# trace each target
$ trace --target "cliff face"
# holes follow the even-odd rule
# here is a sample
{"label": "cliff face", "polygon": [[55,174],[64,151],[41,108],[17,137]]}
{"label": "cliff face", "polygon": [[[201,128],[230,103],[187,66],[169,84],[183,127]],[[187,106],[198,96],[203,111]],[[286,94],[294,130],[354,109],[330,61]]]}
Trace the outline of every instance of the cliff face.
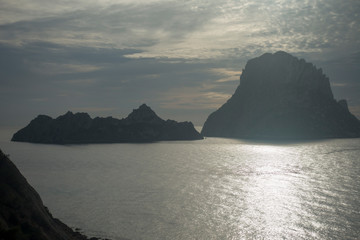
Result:
{"label": "cliff face", "polygon": [[147,142],[169,140],[197,140],[203,138],[195,129],[191,122],[183,122],[179,123],[171,120],[166,121],[157,116],[155,112],[147,105],[143,104],[137,109],[130,113],[127,118],[119,120],[111,117],[103,118],[98,117],[93,119],[86,113],[78,113],[74,114],[69,112],[55,119],[47,116],[41,115],[30,122],[30,124],[13,135],[12,141],[40,143],[65,144],[90,143],[111,143],[134,142]]}
{"label": "cliff face", "polygon": [[68,227],[58,220],[53,218],[49,212],[44,206],[38,194],[28,183],[16,167],[0,149],[0,239],[9,240],[63,240],[83,240],[87,239],[86,237],[74,232]]}
{"label": "cliff face", "polygon": [[259,57],[249,60],[241,76],[240,84],[231,98],[221,107],[209,116],[204,125],[202,133],[205,136],[252,138],[315,138],[360,137],[360,121],[350,113],[345,100],[336,101],[333,96],[328,78],[318,69],[313,65],[284,52],[279,52],[272,54],[267,53]]}

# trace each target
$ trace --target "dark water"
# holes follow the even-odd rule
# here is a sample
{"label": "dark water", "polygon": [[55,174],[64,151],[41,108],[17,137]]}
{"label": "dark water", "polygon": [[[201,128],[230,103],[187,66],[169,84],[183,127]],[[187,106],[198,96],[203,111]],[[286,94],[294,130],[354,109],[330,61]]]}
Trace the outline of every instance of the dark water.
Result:
{"label": "dark water", "polygon": [[121,237],[131,239],[359,239],[360,233],[360,139],[339,139],[300,143],[276,144],[216,138],[209,138],[203,141],[187,142],[166,142],[150,144],[112,144],[61,146],[19,143],[10,143],[4,131],[0,148],[7,153],[38,192],[55,217],[59,218],[72,227],[80,227],[87,235],[111,238],[115,240]]}

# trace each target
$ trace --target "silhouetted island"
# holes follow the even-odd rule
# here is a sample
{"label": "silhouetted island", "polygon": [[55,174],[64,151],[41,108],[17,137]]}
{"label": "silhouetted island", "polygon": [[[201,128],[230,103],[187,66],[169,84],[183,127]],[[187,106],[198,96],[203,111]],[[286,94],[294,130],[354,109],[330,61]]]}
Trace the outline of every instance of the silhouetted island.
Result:
{"label": "silhouetted island", "polygon": [[302,59],[297,58],[285,52],[280,51],[273,54],[267,53],[248,61],[240,79],[240,84],[231,98],[216,111],[210,114],[203,127],[202,132],[204,136],[241,138],[272,139],[304,139],[327,138],[345,138],[360,137],[360,121],[349,112],[346,100],[335,101],[329,81],[320,69]]}
{"label": "silhouetted island", "polygon": [[111,117],[103,118],[97,117],[93,119],[86,113],[76,113],[68,112],[64,115],[60,116],[55,119],[45,115],[40,115],[34,119],[24,128],[15,133],[12,138],[12,141],[39,143],[58,144],[106,143],[125,143],[148,142],[171,140],[198,140],[204,138],[195,129],[191,122],[178,122],[171,120],[164,120],[157,116],[153,110],[144,103],[138,109],[134,109],[125,119],[116,119]]}
{"label": "silhouetted island", "polygon": [[[37,192],[31,187],[27,181],[15,166],[4,153],[0,149],[0,239],[13,240],[86,240],[88,238],[79,233],[74,231],[59,220],[52,217],[52,216],[46,207],[44,207],[41,199]],[[91,238],[95,240],[99,238]]]}

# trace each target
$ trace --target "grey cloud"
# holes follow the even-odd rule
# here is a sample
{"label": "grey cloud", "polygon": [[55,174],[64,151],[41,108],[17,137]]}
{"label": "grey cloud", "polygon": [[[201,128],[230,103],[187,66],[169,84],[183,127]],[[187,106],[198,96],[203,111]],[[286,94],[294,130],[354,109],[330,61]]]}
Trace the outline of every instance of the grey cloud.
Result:
{"label": "grey cloud", "polygon": [[207,23],[211,16],[208,12],[200,12],[191,10],[191,6],[181,2],[163,2],[143,5],[116,4],[103,9],[79,10],[49,17],[26,20],[8,24],[4,24],[0,26],[0,34],[2,41],[6,41],[10,42],[15,41],[26,42],[31,41],[35,38],[39,38],[48,41],[58,41],[57,43],[64,41],[91,46],[111,47],[118,46],[122,47],[126,46],[132,48],[152,46],[162,41],[178,41],[189,33],[197,29]]}
{"label": "grey cloud", "polygon": [[[115,48],[135,48],[150,51],[156,51],[152,54],[162,54],[156,50],[159,46],[163,51],[166,46],[176,48],[178,43],[183,43],[180,50],[173,49],[175,52],[184,50],[192,45],[192,38],[186,39],[194,33],[200,36],[207,34],[214,39],[203,39],[205,49],[207,44],[216,43],[224,38],[228,40],[228,46],[218,43],[220,49],[213,49],[214,54],[217,50],[225,54],[228,48],[238,48],[241,55],[252,49],[252,56],[258,55],[256,51],[261,52],[283,50],[299,52],[340,51],[350,51],[360,45],[360,2],[346,0],[340,4],[334,0],[313,2],[285,1],[233,1],[229,2],[207,1],[189,1],[159,2],[144,4],[115,4],[102,8],[84,8],[79,10],[55,13],[49,17],[17,22],[0,26],[0,34],[2,41],[13,42],[25,42],[32,41],[37,38],[62,44],[75,44],[79,46]],[[233,28],[230,32],[220,30],[229,26]],[[217,27],[220,35],[211,34]],[[194,49],[194,53],[202,49]],[[235,43],[238,37],[240,42]],[[232,56],[223,55],[223,58]]]}
{"label": "grey cloud", "polygon": [[[360,2],[352,1],[343,1],[340,5],[338,1],[317,1],[305,4],[303,2],[299,3],[297,7],[288,11],[283,9],[279,13],[279,30],[282,35],[292,35],[299,36],[305,44],[301,47],[304,49],[321,49],[324,51],[330,50],[332,48],[340,48],[349,45],[357,44],[360,34],[360,17],[358,13],[360,10]],[[353,26],[354,29],[350,29],[349,24],[354,22],[357,22]]]}
{"label": "grey cloud", "polygon": [[[360,2],[348,0],[340,2],[333,0],[311,1],[287,1],[249,1],[233,2],[227,7],[226,12],[232,20],[230,24],[247,27],[247,31],[244,31],[245,36],[250,40],[242,46],[239,44],[241,50],[249,49],[252,45],[263,52],[267,51],[284,50],[294,52],[331,52],[336,55],[340,51],[345,51],[349,54],[354,48],[358,48],[360,39]],[[241,4],[245,2],[250,4]]]}

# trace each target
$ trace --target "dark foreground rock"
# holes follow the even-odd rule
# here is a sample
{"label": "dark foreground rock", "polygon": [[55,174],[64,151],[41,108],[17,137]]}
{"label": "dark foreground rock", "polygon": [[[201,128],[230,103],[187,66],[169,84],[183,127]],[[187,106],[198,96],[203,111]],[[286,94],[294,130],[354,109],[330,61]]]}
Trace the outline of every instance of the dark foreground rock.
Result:
{"label": "dark foreground rock", "polygon": [[85,240],[87,238],[79,233],[74,231],[59,220],[52,217],[47,208],[43,206],[42,200],[38,194],[28,183],[16,167],[0,149],[0,240]]}
{"label": "dark foreground rock", "polygon": [[318,69],[313,65],[284,52],[277,52],[273,54],[267,53],[259,57],[249,60],[241,76],[240,84],[231,98],[222,106],[208,117],[201,132],[205,136],[268,139],[303,139],[326,138],[345,138],[360,137],[360,121],[349,112],[346,100],[336,101],[333,96],[328,78]]}
{"label": "dark foreground rock", "polygon": [[164,120],[157,116],[155,112],[147,105],[143,104],[139,108],[134,110],[126,119],[116,119],[111,117],[103,118],[98,117],[93,119],[86,113],[75,113],[69,112],[55,119],[44,115],[40,115],[31,121],[29,125],[15,133],[12,138],[13,141],[39,143],[62,144],[99,143],[122,143],[149,142],[171,140],[198,140],[203,138],[195,129],[191,122],[178,122],[171,120]]}

